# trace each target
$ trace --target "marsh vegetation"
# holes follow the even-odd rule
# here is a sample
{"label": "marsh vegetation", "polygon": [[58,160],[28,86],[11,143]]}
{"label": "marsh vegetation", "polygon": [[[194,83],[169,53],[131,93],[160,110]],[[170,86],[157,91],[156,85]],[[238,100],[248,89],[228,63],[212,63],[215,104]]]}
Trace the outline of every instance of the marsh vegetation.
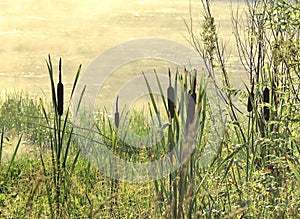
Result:
{"label": "marsh vegetation", "polygon": [[[163,115],[168,119],[165,134],[156,147],[135,149],[118,138],[118,121],[122,114],[111,118],[105,113],[100,114],[95,127],[102,140],[115,154],[129,161],[142,162],[157,159],[183,143],[181,137],[196,127],[197,132],[192,134],[195,147],[188,159],[173,172],[163,178],[150,182],[129,183],[107,177],[82,155],[82,148],[78,139],[82,137],[74,129],[70,106],[76,85],[80,79],[81,65],[74,75],[74,83],[68,98],[63,92],[63,78],[58,82],[58,77],[61,73],[62,60],[54,60],[59,63],[58,71],[53,67],[51,57],[46,60],[50,81],[51,98],[43,97],[39,99],[23,92],[4,94],[1,100],[0,117],[1,136],[0,141],[0,216],[6,218],[296,218],[300,217],[300,171],[299,164],[300,142],[300,65],[300,43],[299,36],[300,1],[268,0],[246,1],[247,10],[234,12],[232,20],[240,62],[248,74],[248,80],[243,82],[245,89],[239,89],[233,86],[230,79],[230,69],[226,62],[226,48],[217,33],[213,13],[209,1],[202,0],[204,18],[200,29],[194,27],[195,23],[193,17],[185,22],[189,35],[188,40],[206,64],[206,70],[210,76],[206,78],[192,70],[172,72],[168,75],[178,83],[170,83],[168,90],[162,92],[161,99],[162,107],[157,107],[158,103],[151,95],[147,112],[137,111],[126,114],[127,121],[134,121],[133,129],[142,134],[149,134],[145,122],[148,115]],[[227,120],[214,127],[213,103],[207,96],[206,84],[210,82],[214,82],[224,104],[222,111],[226,112]],[[218,144],[213,157],[206,165],[202,164],[204,147],[211,143],[211,136],[218,136],[214,143]],[[179,156],[174,158],[174,163],[180,156],[180,146],[177,151]],[[30,148],[31,153],[24,152],[24,147]]]}

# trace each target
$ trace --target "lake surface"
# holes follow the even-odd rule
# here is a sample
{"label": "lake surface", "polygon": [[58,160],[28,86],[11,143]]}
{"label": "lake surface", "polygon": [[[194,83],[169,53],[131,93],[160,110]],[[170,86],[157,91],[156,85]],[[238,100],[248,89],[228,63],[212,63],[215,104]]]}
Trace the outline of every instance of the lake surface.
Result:
{"label": "lake surface", "polygon": [[[79,63],[83,65],[83,72],[96,56],[102,53],[111,47],[130,40],[147,37],[152,37],[168,39],[190,46],[185,37],[189,37],[183,20],[189,20],[189,0],[84,0],[17,0],[13,1],[7,0],[0,0],[0,90],[16,90],[23,89],[38,94],[49,92],[49,80],[45,61],[50,53],[56,70],[59,57],[63,58],[63,80],[68,92],[70,88]],[[229,54],[229,62],[231,66],[231,76],[239,85],[242,79],[246,80],[238,62],[237,53],[233,47],[234,41],[231,24],[231,1],[212,1],[212,12],[216,19],[216,23],[221,37],[228,47]],[[118,74],[112,74],[119,78],[126,73],[124,69],[138,75],[146,68],[156,68],[167,73],[167,63],[158,62],[151,65],[140,62],[130,64],[119,70]],[[197,28],[197,21],[202,19],[200,0],[192,1],[192,13]],[[235,8],[237,3],[232,3]]]}

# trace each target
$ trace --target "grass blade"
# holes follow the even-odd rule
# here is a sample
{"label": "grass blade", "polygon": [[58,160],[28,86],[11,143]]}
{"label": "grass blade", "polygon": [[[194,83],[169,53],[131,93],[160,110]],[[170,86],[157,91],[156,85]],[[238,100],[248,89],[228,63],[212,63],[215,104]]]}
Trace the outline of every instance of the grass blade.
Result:
{"label": "grass blade", "polygon": [[21,142],[22,136],[21,134],[21,137],[19,139],[13,154],[11,160],[10,160],[6,175],[7,177],[9,173],[9,172],[14,161],[18,150]]}
{"label": "grass blade", "polygon": [[298,181],[299,184],[300,182],[300,173],[299,172],[291,161],[287,159],[288,166],[289,166],[295,176]]}
{"label": "grass blade", "polygon": [[4,127],[2,127],[1,137],[0,142],[0,165],[2,162],[2,155],[3,145],[4,141],[3,143],[4,137]]}

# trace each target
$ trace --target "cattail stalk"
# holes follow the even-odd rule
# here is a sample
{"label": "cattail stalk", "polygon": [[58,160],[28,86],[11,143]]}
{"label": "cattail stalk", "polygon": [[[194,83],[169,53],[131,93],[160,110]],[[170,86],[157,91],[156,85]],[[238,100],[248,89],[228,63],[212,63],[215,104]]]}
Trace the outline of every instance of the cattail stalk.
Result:
{"label": "cattail stalk", "polygon": [[63,112],[64,93],[64,87],[62,83],[62,79],[61,64],[61,59],[60,57],[59,64],[59,81],[57,85],[57,111],[59,116],[62,116]]}

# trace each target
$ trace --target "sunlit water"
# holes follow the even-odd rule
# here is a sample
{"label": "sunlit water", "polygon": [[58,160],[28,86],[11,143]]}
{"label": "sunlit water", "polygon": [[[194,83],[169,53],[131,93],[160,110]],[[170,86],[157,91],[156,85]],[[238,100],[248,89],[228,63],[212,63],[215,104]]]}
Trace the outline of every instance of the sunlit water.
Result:
{"label": "sunlit water", "polygon": [[[49,80],[45,61],[50,53],[56,70],[59,57],[63,58],[63,78],[66,89],[70,90],[75,73],[79,64],[83,64],[83,72],[96,56],[113,46],[129,40],[146,37],[155,37],[169,39],[190,46],[185,37],[189,37],[183,20],[189,20],[189,0],[84,0],[45,0],[41,1],[35,0],[0,0],[0,84],[1,90],[8,90],[21,89],[36,93],[41,96],[42,92],[49,93]],[[245,75],[241,70],[237,56],[237,52],[234,48],[234,38],[231,25],[231,1],[213,1],[212,7],[219,33],[228,48],[230,71],[230,75],[236,84],[242,85],[241,80],[247,80]],[[134,62],[114,73],[116,79],[130,71],[137,75],[147,68],[156,68],[167,73],[168,64],[164,62],[151,63],[152,65]],[[202,17],[200,1],[192,1],[192,13],[197,27],[197,20],[201,21]],[[113,83],[107,85],[115,90]],[[232,6],[237,7],[236,2]],[[120,80],[116,86],[120,86]],[[114,81],[111,77],[109,80]]]}

